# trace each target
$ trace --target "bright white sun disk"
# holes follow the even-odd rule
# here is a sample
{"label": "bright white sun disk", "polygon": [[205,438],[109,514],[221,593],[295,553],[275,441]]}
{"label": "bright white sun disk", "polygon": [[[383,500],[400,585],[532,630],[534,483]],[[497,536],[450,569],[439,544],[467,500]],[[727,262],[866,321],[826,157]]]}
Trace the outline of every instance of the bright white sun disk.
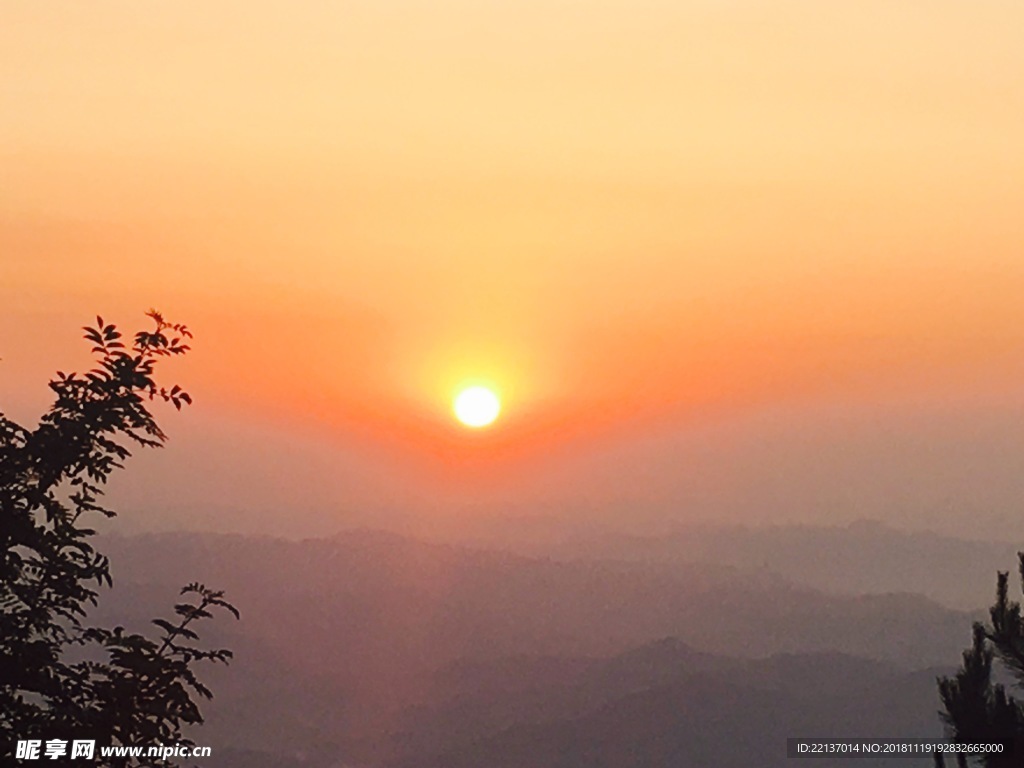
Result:
{"label": "bright white sun disk", "polygon": [[455,399],[453,406],[455,414],[459,421],[469,427],[477,428],[489,425],[496,419],[500,410],[500,401],[496,394],[488,388],[480,386],[475,386],[462,390]]}

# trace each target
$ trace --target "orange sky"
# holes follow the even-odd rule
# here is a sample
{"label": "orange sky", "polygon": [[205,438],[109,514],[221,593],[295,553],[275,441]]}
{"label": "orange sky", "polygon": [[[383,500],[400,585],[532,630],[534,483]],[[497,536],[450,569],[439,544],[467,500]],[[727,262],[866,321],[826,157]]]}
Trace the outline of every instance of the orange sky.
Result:
{"label": "orange sky", "polygon": [[[1020,50],[1024,5],[1011,0],[826,3],[816,0],[610,0],[606,2],[410,2],[44,3],[10,0],[0,10],[0,380],[6,400],[38,404],[46,375],[80,357],[74,330],[97,312],[129,326],[152,304],[197,330],[196,353],[175,371],[204,408],[239,419],[321,427],[368,450],[396,450],[412,465],[443,459],[450,469],[486,456],[532,454],[708,416],[723,417],[775,405],[838,399],[854,403],[1019,391],[1024,357],[1024,60]],[[451,391],[466,378],[493,382],[505,399],[505,419],[490,432],[470,436],[451,423]]]}

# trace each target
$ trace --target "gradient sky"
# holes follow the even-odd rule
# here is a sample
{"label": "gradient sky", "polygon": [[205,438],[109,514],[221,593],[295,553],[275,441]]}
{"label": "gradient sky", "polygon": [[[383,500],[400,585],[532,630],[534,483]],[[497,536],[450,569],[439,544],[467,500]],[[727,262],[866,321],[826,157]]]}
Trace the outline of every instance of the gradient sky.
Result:
{"label": "gradient sky", "polygon": [[[130,328],[151,305],[196,331],[195,353],[172,372],[197,398],[191,414],[167,420],[175,444],[124,480],[124,502],[153,508],[151,524],[282,530],[281,507],[301,512],[309,529],[329,529],[357,510],[371,521],[456,508],[577,509],[596,518],[843,521],[859,515],[944,528],[1012,518],[1020,499],[1024,380],[1024,5],[1014,0],[864,0],[857,2],[714,0],[571,2],[388,2],[48,3],[6,0],[0,8],[0,381],[7,410],[26,419],[46,403],[45,380],[55,369],[87,365],[76,330],[98,312]],[[503,394],[506,416],[488,432],[470,434],[451,422],[449,399],[464,381],[489,382]]]}

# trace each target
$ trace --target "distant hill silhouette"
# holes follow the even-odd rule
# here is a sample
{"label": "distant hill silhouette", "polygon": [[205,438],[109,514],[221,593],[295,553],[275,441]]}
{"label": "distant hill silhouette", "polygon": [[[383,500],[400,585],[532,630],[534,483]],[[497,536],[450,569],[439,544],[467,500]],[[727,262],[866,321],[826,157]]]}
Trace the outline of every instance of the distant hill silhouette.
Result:
{"label": "distant hill silhouette", "polygon": [[[301,763],[308,766],[459,765],[560,765],[551,754],[576,754],[576,765],[590,765],[585,746],[600,735],[609,756],[637,752],[650,762],[592,763],[596,765],[664,765],[691,730],[690,755],[713,754],[713,734],[728,740],[736,760],[751,759],[762,740],[827,726],[849,735],[848,724],[901,726],[887,735],[904,735],[911,724],[938,726],[933,671],[925,674],[927,685],[903,687],[909,670],[955,663],[974,616],[947,609],[917,595],[836,596],[793,585],[777,577],[730,567],[594,561],[563,562],[419,541],[390,534],[358,531],[327,539],[292,541],[224,535],[172,534],[106,539],[117,587],[104,605],[109,618],[129,625],[147,620],[151,605],[165,601],[184,572],[225,586],[245,614],[246,622],[218,629],[237,654],[230,675],[210,674],[217,693],[203,737],[215,739],[226,766]],[[889,698],[873,700],[872,684]]]}
{"label": "distant hill silhouette", "polygon": [[[792,765],[785,755],[785,737],[799,735],[848,735],[890,737],[894,735],[938,736],[942,732],[933,714],[935,669],[902,674],[867,661],[832,655],[825,657],[798,655],[785,658],[750,661],[730,673],[723,659],[717,671],[688,671],[684,666],[657,684],[625,694],[617,692],[587,711],[550,719],[528,717],[489,736],[466,741],[434,755],[415,751],[390,763],[389,768],[463,768],[486,765],[498,768],[629,768],[675,766],[694,768],[737,768]],[[779,664],[787,668],[788,685],[779,686]],[[833,674],[837,667],[858,672],[856,682],[849,675]],[[902,760],[900,765],[930,765],[928,760]],[[814,764],[835,767],[848,762],[821,760]],[[884,765],[882,761],[858,760],[858,765]]]}
{"label": "distant hill silhouette", "polygon": [[776,574],[795,584],[840,594],[881,593],[899,591],[918,593],[951,607],[970,609],[990,603],[994,592],[991,581],[992,563],[1015,562],[1017,551],[1024,549],[1024,541],[990,541],[958,539],[926,531],[905,531],[868,519],[841,526],[787,525],[753,527],[700,524],[680,526],[671,533],[657,537],[574,529],[572,523],[548,524],[538,520],[482,523],[473,540],[481,547],[497,541],[528,556],[553,557],[563,560],[615,560],[677,566],[700,563]]}

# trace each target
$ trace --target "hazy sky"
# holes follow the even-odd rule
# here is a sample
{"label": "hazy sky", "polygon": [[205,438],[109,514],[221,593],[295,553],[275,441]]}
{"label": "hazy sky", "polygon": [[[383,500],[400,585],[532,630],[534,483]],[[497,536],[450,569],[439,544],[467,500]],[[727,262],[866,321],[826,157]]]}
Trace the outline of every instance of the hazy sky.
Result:
{"label": "hazy sky", "polygon": [[[97,312],[130,327],[152,305],[196,330],[195,353],[172,371],[196,396],[196,408],[166,425],[178,442],[126,479],[126,502],[155,508],[153,523],[286,528],[273,509],[287,506],[311,527],[331,528],[345,508],[383,519],[397,510],[428,517],[458,504],[584,510],[596,517],[844,520],[859,514],[943,528],[1012,517],[1019,508],[1024,389],[1024,6],[1017,0],[860,0],[642,0],[598,2],[128,2],[52,3],[6,0],[0,8],[0,382],[6,409],[23,418],[45,403],[45,380],[55,369],[86,365],[76,330]],[[502,393],[505,417],[487,432],[471,434],[451,421],[450,400],[460,382],[485,381]],[[216,524],[202,518],[202,505],[233,511]]]}

